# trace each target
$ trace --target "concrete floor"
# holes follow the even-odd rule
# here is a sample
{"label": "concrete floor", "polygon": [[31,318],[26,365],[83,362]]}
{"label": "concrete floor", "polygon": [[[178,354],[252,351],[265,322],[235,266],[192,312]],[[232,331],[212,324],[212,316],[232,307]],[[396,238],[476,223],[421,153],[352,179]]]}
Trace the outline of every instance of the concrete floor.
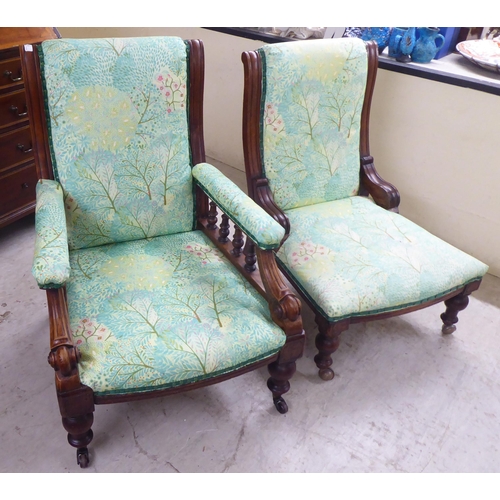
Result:
{"label": "concrete floor", "polygon": [[[311,312],[304,306],[304,323],[310,335],[286,399],[291,410],[284,416],[275,411],[266,383],[267,371],[262,369],[205,389],[158,399],[96,407],[90,468],[83,470],[76,465],[75,450],[67,444],[57,405],[52,370],[47,362],[49,330],[45,293],[38,289],[30,273],[34,238],[33,215],[0,230],[0,261],[2,265],[0,291],[0,472],[419,472],[500,472],[500,279],[487,274],[480,289],[473,294],[468,308],[460,314],[457,333],[445,337],[440,334],[442,305],[387,320],[352,326],[342,337],[342,343],[334,358],[335,379],[329,383],[319,380],[313,360],[315,327]],[[243,174],[233,169],[226,171],[238,183],[243,182]]]}

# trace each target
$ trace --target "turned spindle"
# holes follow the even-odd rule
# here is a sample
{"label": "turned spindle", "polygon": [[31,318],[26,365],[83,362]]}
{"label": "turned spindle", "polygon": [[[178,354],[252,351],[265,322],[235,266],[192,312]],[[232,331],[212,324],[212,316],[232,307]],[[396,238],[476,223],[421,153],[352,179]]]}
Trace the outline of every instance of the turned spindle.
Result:
{"label": "turned spindle", "polygon": [[208,224],[207,225],[207,229],[211,230],[215,230],[217,227],[217,207],[215,203],[216,202],[210,201],[209,206],[209,210],[207,220]]}
{"label": "turned spindle", "polygon": [[233,248],[231,252],[235,257],[239,257],[241,255],[243,246],[244,244],[244,239],[242,230],[237,226],[235,224],[234,229],[234,233],[232,242]]}
{"label": "turned spindle", "polygon": [[229,219],[227,215],[223,213],[222,212],[218,241],[222,243],[226,243],[230,241],[229,240],[228,236],[230,231],[229,230]]}
{"label": "turned spindle", "polygon": [[244,267],[246,271],[251,272],[256,271],[256,264],[257,259],[254,244],[248,237],[247,240],[244,251],[245,259],[245,263]]}

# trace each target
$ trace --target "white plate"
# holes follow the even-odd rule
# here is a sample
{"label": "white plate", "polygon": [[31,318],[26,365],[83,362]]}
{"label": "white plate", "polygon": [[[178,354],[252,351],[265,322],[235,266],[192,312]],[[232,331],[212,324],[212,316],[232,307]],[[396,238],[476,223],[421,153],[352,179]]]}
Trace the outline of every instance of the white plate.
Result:
{"label": "white plate", "polygon": [[484,39],[480,40],[469,40],[458,43],[456,47],[459,53],[467,59],[477,65],[485,69],[499,73],[500,73],[500,42],[498,38],[494,40],[488,40]]}

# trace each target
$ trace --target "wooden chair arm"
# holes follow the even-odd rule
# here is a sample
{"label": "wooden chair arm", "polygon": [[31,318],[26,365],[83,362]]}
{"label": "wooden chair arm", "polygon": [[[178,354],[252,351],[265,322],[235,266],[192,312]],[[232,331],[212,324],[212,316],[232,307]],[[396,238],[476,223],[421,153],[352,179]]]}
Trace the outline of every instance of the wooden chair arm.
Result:
{"label": "wooden chair arm", "polygon": [[262,249],[278,249],[285,235],[284,228],[260,206],[240,189],[236,184],[229,179],[219,170],[210,164],[203,162],[195,166],[192,171],[197,186],[236,224]]}
{"label": "wooden chair arm", "polygon": [[385,181],[378,173],[375,168],[373,158],[370,154],[369,139],[369,132],[370,112],[375,83],[376,75],[378,67],[378,50],[376,42],[372,41],[367,41],[366,45],[368,56],[368,72],[366,89],[361,118],[360,157],[360,196],[366,196],[371,195],[376,204],[388,210],[398,213],[399,211],[400,196],[398,191],[395,186]]}
{"label": "wooden chair arm", "polygon": [[269,250],[262,250],[258,248],[256,250],[260,273],[263,284],[268,297],[272,319],[285,331],[287,337],[304,336],[301,315],[301,302],[290,290],[277,266],[275,255],[273,251]]}
{"label": "wooden chair arm", "polygon": [[[203,232],[256,290],[265,298],[269,305],[271,315],[274,321],[285,331],[286,335],[292,337],[304,335],[300,312],[301,308],[301,302],[290,290],[278,268],[273,250],[263,250],[257,247],[248,236],[244,245],[241,229],[234,224],[234,237],[232,241],[228,238],[230,231],[228,214],[223,214],[220,228],[216,223],[218,219],[217,207],[214,202],[210,200],[210,210],[207,217],[198,216],[198,229]],[[202,192],[197,194],[200,199],[207,196]],[[197,190],[202,191],[198,186]],[[243,245],[245,248],[242,252]]]}
{"label": "wooden chair arm", "polygon": [[360,182],[360,195],[371,195],[376,204],[390,211],[398,213],[399,211],[400,195],[396,187],[386,181],[379,175],[374,166],[373,157],[369,156],[361,157]]}
{"label": "wooden chair arm", "polygon": [[265,178],[255,179],[253,192],[255,193],[255,201],[272,217],[285,229],[285,235],[281,243],[282,244],[288,238],[290,231],[290,224],[287,216],[275,202],[271,191],[268,184],[268,180]]}
{"label": "wooden chair arm", "polygon": [[55,289],[46,289],[50,323],[50,352],[48,358],[49,364],[54,368],[56,376],[56,386],[58,393],[79,389],[82,385],[80,379],[78,369],[78,363],[80,359],[80,354],[78,349],[74,344],[69,325],[69,319],[65,287]]}

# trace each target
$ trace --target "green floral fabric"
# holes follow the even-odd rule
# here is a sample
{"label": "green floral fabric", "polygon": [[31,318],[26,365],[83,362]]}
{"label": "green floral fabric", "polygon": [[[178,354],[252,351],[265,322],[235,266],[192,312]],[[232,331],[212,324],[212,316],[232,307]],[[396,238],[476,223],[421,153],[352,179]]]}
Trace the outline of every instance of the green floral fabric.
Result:
{"label": "green floral fabric", "polygon": [[71,251],[71,277],[67,284],[70,325],[74,341],[81,351],[80,379],[99,395],[155,390],[189,383],[225,373],[276,353],[286,341],[285,333],[271,320],[268,304],[200,231],[183,233]]}
{"label": "green floral fabric", "polygon": [[50,180],[40,180],[36,187],[35,228],[36,232],[35,243],[35,251],[32,272],[40,288],[57,288],[63,285],[68,280],[70,273],[65,213],[64,208],[63,191],[58,182]]}
{"label": "green floral fabric", "polygon": [[367,55],[365,43],[356,37],[324,40],[311,40],[268,45],[259,49],[263,63],[262,142],[263,165],[275,200],[283,210],[338,199],[357,194],[359,189],[359,159],[360,119],[364,98],[367,74]]}
{"label": "green floral fabric", "polygon": [[44,41],[39,49],[50,135],[52,159],[56,178],[63,186],[70,249],[74,249],[192,230],[194,226],[193,201],[187,114],[188,56],[187,47],[182,39],[173,37],[104,39],[61,39]]}
{"label": "green floral fabric", "polygon": [[209,163],[197,164],[193,169],[193,175],[204,192],[223,209],[226,214],[262,249],[271,249],[278,248],[285,234],[285,229],[252,200],[235,184]]}
{"label": "green floral fabric", "polygon": [[286,211],[292,229],[290,235],[278,253],[278,258],[300,287],[327,319],[333,321],[348,317],[361,316],[400,309],[439,297],[483,276],[488,271],[488,266],[436,237],[400,215],[382,209],[366,198],[356,196],[343,199],[294,209]]}

